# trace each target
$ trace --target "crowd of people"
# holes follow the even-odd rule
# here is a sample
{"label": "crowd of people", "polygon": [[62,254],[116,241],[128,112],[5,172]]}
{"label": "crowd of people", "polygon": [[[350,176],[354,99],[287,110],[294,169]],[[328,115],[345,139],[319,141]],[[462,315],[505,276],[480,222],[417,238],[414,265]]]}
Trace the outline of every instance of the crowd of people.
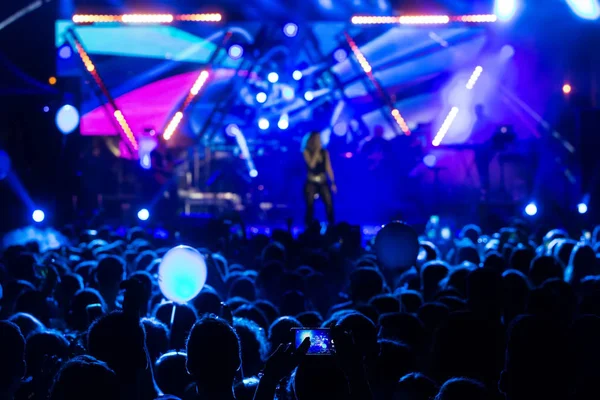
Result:
{"label": "crowd of people", "polygon": [[[274,230],[271,235],[224,236],[208,242],[201,232],[188,237],[158,235],[138,227],[125,230],[104,226],[92,231],[66,227],[61,231],[69,241],[54,249],[41,249],[39,243],[30,242],[3,248],[0,260],[0,399],[57,400],[85,399],[314,400],[497,400],[600,399],[600,227],[588,238],[573,237],[558,228],[539,238],[520,222],[488,236],[475,225],[466,226],[444,245],[428,236],[420,238],[420,252],[412,267],[399,269],[384,267],[374,254],[372,242],[363,243],[360,231],[342,222],[324,233],[315,225],[296,237],[286,230]],[[207,282],[198,296],[186,304],[173,304],[160,293],[158,272],[162,255],[179,242],[194,246],[206,257]],[[335,354],[307,356],[310,340],[294,344],[293,328],[328,327],[335,343]]]}

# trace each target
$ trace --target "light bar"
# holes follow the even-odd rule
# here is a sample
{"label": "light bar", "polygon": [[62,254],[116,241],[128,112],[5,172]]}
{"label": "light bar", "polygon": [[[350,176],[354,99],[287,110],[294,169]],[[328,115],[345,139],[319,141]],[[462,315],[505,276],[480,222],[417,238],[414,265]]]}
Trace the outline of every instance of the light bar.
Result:
{"label": "light bar", "polygon": [[369,74],[372,72],[372,68],[368,61],[367,61],[365,57],[358,46],[354,41],[349,35],[346,35],[346,37],[351,49],[353,52],[362,69],[363,69],[365,73]]}
{"label": "light bar", "polygon": [[403,132],[407,135],[410,135],[410,130],[404,119],[400,113],[398,109],[393,109],[391,113],[394,118],[396,122],[400,127]]}
{"label": "light bar", "polygon": [[439,15],[411,15],[395,17],[396,16],[353,16],[351,20],[352,24],[363,25],[390,24],[413,25],[422,25],[447,24],[451,22],[466,23],[489,23],[498,21],[498,17],[494,14],[477,14],[475,15],[461,15],[457,16]]}
{"label": "light bar", "polygon": [[222,15],[218,13],[208,13],[204,14],[190,14],[178,15],[174,18],[179,21],[202,22],[220,22],[222,19]]}
{"label": "light bar", "polygon": [[130,144],[133,149],[137,151],[139,147],[138,143],[124,116],[117,106],[97,71],[95,66],[83,46],[75,36],[73,35],[76,50],[87,70],[91,75],[100,89],[103,93],[115,111],[114,112],[114,116]]}
{"label": "light bar", "polygon": [[172,137],[176,130],[183,117],[183,112],[179,111],[173,116],[173,117],[169,123],[163,134],[163,139],[168,140]]}
{"label": "light bar", "polygon": [[77,14],[72,17],[72,21],[77,24],[106,23],[146,24],[169,24],[175,21],[200,22],[218,22],[222,20],[222,15],[218,13],[206,13],[202,14],[184,14],[180,15],[166,14],[135,14],[113,15]]}
{"label": "light bar", "polygon": [[453,107],[449,113],[446,117],[443,123],[432,142],[433,146],[439,146],[444,138],[456,117],[459,111],[458,107]]}
{"label": "light bar", "polygon": [[483,68],[481,66],[477,66],[473,72],[469,80],[466,85],[466,89],[471,90],[473,89],[482,72],[483,72]]}
{"label": "light bar", "polygon": [[450,17],[446,15],[423,15],[421,16],[402,16],[398,19],[400,24],[408,24],[412,25],[419,24],[446,24],[450,22]]}
{"label": "light bar", "polygon": [[174,134],[183,117],[183,113],[202,89],[205,85],[209,77],[209,73],[206,69],[200,72],[200,73],[194,84],[190,90],[188,95],[179,109],[168,124],[166,128],[163,133],[163,138],[168,141]]}
{"label": "light bar", "polygon": [[121,111],[118,109],[114,112],[114,116],[129,140],[135,150],[139,150],[139,147],[134,134],[133,133],[124,116]]}

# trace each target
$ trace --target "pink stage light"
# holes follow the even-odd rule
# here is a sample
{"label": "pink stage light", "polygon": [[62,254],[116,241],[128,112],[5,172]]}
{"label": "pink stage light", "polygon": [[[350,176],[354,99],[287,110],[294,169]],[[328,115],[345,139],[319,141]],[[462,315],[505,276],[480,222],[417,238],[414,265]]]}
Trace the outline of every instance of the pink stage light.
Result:
{"label": "pink stage light", "polygon": [[397,16],[371,16],[365,15],[357,16],[353,16],[351,20],[352,24],[363,25],[392,24],[415,25],[423,25],[446,24],[453,22],[464,23],[492,23],[498,21],[498,17],[494,14],[477,14],[473,15],[461,15],[457,16],[439,15],[410,15],[395,17]]}
{"label": "pink stage light", "polygon": [[411,25],[426,24],[426,25],[433,24],[446,24],[450,22],[450,17],[446,15],[417,15],[415,16],[402,16],[398,19],[400,24],[407,24]]}
{"label": "pink stage light", "polygon": [[398,109],[393,109],[391,113],[394,118],[396,122],[400,127],[403,132],[407,135],[411,134],[410,130],[404,119],[400,113]]}
{"label": "pink stage light", "polygon": [[223,18],[220,13],[205,13],[201,14],[184,14],[180,15],[166,14],[134,14],[112,15],[82,14],[77,14],[72,17],[72,21],[77,24],[112,23],[119,22],[129,24],[169,24],[175,21],[200,22],[220,22]]}
{"label": "pink stage light", "polygon": [[479,14],[475,15],[464,15],[451,18],[453,21],[471,23],[492,23],[498,21],[498,17],[494,14]]}

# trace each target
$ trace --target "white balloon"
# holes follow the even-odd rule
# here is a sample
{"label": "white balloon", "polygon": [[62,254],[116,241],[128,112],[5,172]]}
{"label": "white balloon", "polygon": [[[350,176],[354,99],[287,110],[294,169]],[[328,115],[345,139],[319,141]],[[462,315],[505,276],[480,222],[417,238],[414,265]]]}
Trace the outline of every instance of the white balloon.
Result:
{"label": "white balloon", "polygon": [[166,298],[176,303],[182,304],[186,303],[196,297],[202,289],[206,281],[207,275],[207,271],[206,262],[203,255],[192,247],[180,245],[169,250],[163,257],[158,270],[158,279],[160,290]]}

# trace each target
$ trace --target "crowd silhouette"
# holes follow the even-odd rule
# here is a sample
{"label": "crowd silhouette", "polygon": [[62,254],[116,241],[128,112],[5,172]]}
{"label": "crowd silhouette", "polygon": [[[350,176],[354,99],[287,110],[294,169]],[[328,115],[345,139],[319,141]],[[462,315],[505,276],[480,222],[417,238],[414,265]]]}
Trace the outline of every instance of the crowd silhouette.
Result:
{"label": "crowd silhouette", "polygon": [[[411,267],[394,269],[383,265],[370,241],[363,246],[360,231],[342,223],[322,233],[317,225],[294,238],[286,229],[245,237],[222,233],[209,241],[202,233],[174,239],[141,228],[82,230],[69,226],[61,230],[69,241],[58,248],[41,250],[39,243],[31,242],[4,248],[0,260],[0,400],[64,400],[87,399],[152,400],[156,399],[255,400],[575,400],[600,399],[600,226],[587,240],[558,229],[541,236],[521,222],[488,236],[476,225],[467,225],[450,240],[421,237],[419,255]],[[207,282],[199,295],[186,304],[174,304],[164,298],[158,286],[160,258],[180,240],[199,249],[207,261]],[[334,355],[307,356],[310,340],[294,345],[294,327],[328,327],[337,347]]]}

